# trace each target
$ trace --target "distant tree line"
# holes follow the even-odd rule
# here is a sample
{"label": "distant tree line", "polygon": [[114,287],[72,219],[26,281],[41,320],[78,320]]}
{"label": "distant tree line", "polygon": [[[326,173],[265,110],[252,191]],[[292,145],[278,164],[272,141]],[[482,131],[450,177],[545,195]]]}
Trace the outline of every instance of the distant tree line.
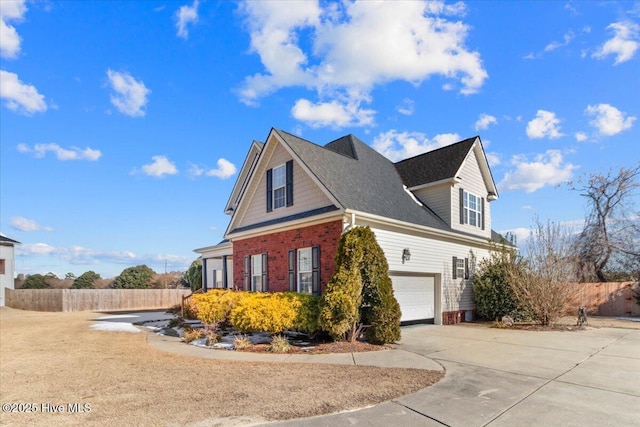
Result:
{"label": "distant tree line", "polygon": [[145,264],[126,268],[119,275],[114,278],[103,279],[99,274],[91,270],[85,272],[77,277],[70,272],[62,279],[52,272],[45,274],[35,274],[24,276],[20,275],[15,284],[17,289],[156,289],[189,287],[185,272],[177,271],[159,274]]}

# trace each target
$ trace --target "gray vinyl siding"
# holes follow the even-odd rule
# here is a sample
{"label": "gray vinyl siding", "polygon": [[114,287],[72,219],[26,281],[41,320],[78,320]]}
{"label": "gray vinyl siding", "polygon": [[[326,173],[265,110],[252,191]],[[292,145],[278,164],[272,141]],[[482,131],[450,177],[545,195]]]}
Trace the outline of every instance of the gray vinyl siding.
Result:
{"label": "gray vinyl siding", "polygon": [[417,198],[420,200],[430,208],[441,218],[450,225],[451,223],[451,183],[444,183],[439,185],[418,190],[414,192]]}

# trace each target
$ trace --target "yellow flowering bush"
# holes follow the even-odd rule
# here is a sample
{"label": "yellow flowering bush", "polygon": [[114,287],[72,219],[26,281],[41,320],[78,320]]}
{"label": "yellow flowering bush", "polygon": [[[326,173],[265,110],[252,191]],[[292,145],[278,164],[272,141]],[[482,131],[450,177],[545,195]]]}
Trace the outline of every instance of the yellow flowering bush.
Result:
{"label": "yellow flowering bush", "polygon": [[285,330],[295,330],[308,333],[313,333],[319,329],[318,322],[319,311],[318,307],[319,297],[311,295],[288,292],[284,293],[261,293],[215,289],[203,294],[194,294],[191,300],[191,306],[198,319],[205,324],[213,325],[224,322],[228,322],[235,328],[242,331],[253,331],[279,333]]}
{"label": "yellow flowering bush", "polygon": [[204,324],[213,324],[223,322],[229,319],[229,314],[246,293],[228,290],[215,289],[202,294],[195,294],[191,297],[196,317]]}

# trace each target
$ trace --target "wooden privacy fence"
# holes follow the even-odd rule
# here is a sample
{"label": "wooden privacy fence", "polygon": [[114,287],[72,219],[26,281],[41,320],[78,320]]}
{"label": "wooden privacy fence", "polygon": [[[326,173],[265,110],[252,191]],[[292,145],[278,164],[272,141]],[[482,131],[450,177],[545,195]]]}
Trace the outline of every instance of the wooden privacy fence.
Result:
{"label": "wooden privacy fence", "polygon": [[587,308],[588,314],[602,316],[636,316],[640,315],[640,305],[637,304],[632,291],[633,282],[608,282],[604,283],[577,283],[571,284],[575,289],[572,299],[568,305],[567,313],[574,314],[578,313],[578,307],[583,306]]}
{"label": "wooden privacy fence", "polygon": [[191,293],[190,289],[41,289],[22,289],[14,290],[6,288],[5,293],[5,305],[13,308],[36,311],[66,312],[77,311],[139,310],[150,309],[163,309],[182,304],[182,297]]}

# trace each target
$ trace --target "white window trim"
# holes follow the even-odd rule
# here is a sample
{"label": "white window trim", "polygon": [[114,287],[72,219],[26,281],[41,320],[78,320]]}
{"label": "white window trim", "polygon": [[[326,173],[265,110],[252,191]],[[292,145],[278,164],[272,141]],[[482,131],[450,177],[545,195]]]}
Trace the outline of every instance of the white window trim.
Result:
{"label": "white window trim", "polygon": [[[313,262],[312,258],[313,256],[312,247],[302,248],[297,249],[297,255],[296,259],[297,267],[297,293],[313,294]],[[308,292],[304,291],[301,287],[302,281],[302,274],[308,274],[310,291]],[[304,252],[308,253],[308,270],[303,270],[301,267],[301,256]]]}
{"label": "white window trim", "polygon": [[[273,170],[272,174],[273,186],[272,190],[273,210],[280,209],[286,207],[287,202],[286,199],[287,198],[286,193],[286,180],[287,182],[286,173],[286,163],[271,169]],[[283,180],[282,185],[276,187],[276,171],[281,170],[283,171],[282,177],[283,175]],[[282,199],[282,205],[280,206],[277,205],[276,191],[282,189],[283,196]]]}
{"label": "white window trim", "polygon": [[[251,291],[263,291],[264,287],[264,283],[262,283],[262,254],[255,255],[251,255]],[[256,289],[256,278],[258,278],[260,282],[260,290]]]}
{"label": "white window trim", "polygon": [[456,261],[456,277],[459,278],[465,278],[465,259],[463,258],[457,258]]}
{"label": "white window trim", "polygon": [[[480,228],[482,227],[482,198],[476,195],[465,190],[463,190],[463,223],[470,226]],[[475,200],[476,209],[471,208],[470,204],[470,197],[468,196],[473,196]],[[472,214],[476,221],[476,225],[471,223],[471,220]]]}

